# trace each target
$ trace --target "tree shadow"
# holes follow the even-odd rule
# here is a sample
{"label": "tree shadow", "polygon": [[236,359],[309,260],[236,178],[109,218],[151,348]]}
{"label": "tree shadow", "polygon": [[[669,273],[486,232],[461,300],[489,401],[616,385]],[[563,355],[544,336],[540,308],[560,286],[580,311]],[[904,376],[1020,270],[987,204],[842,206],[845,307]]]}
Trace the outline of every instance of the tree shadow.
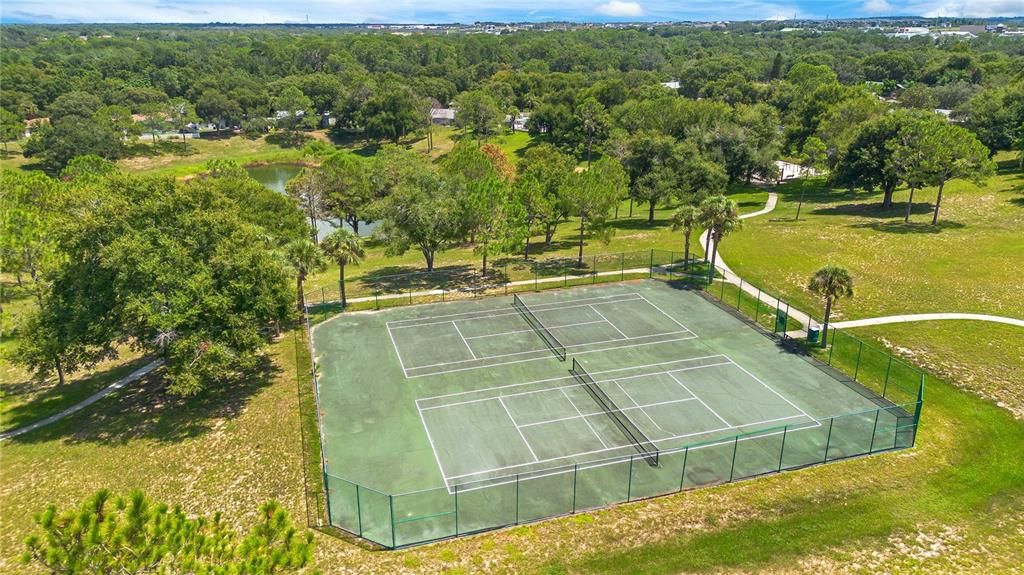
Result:
{"label": "tree shadow", "polygon": [[887,233],[908,234],[936,234],[948,230],[961,229],[966,227],[966,224],[951,220],[941,220],[933,226],[930,221],[924,222],[905,222],[901,221],[875,222],[856,224],[852,225],[853,228],[865,228]]}
{"label": "tree shadow", "polygon": [[360,281],[364,288],[381,293],[399,293],[432,289],[457,289],[468,286],[474,286],[479,283],[480,275],[478,270],[473,266],[464,264],[436,268],[431,271],[418,270],[411,266],[389,266],[369,272],[361,277]]}
{"label": "tree shadow", "polygon": [[65,444],[93,443],[107,445],[122,445],[134,440],[147,439],[162,443],[176,443],[212,431],[220,421],[238,417],[257,392],[273,383],[280,374],[280,368],[265,354],[253,368],[227,375],[202,393],[192,397],[181,397],[168,393],[163,368],[155,370],[142,379],[84,409],[50,425],[10,440],[19,443],[39,443],[62,440]]}
{"label": "tree shadow", "polygon": [[271,133],[266,136],[265,140],[268,144],[272,144],[284,148],[299,148],[303,146],[308,142],[313,140],[314,138],[300,131],[293,131],[283,130]]}
{"label": "tree shadow", "polygon": [[[906,202],[894,202],[890,208],[882,208],[881,203],[860,203],[842,204],[830,207],[816,208],[810,211],[813,215],[854,216],[870,218],[888,218],[903,217],[906,212]],[[934,205],[929,202],[915,202],[911,207],[911,214],[927,214],[933,211]]]}
{"label": "tree shadow", "polygon": [[542,241],[534,243],[532,241],[529,247],[529,254],[531,257],[545,254],[546,253],[555,252],[579,246],[578,239],[576,240],[554,240],[549,244],[547,244]]}
{"label": "tree shadow", "polygon": [[1024,197],[1019,197],[1017,198],[1013,198],[1009,200],[1010,203],[1021,207],[1024,207]]}
{"label": "tree shadow", "polygon": [[648,222],[646,215],[647,208],[645,206],[644,213],[639,216],[635,215],[631,218],[615,219],[607,221],[607,225],[617,230],[628,231],[653,231],[670,225],[672,223],[667,219],[661,219],[656,217],[653,224]]}

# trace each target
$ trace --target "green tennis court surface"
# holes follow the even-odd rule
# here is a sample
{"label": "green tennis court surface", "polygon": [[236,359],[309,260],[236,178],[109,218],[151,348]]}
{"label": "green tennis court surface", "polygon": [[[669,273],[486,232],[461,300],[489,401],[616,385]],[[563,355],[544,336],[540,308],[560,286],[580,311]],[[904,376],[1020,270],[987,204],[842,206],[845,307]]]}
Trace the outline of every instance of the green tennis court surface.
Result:
{"label": "green tennis court surface", "polygon": [[519,295],[515,306],[510,296],[339,315],[313,328],[331,523],[391,548],[530,520],[912,444],[912,433],[905,425],[909,410],[837,380],[805,359],[792,354],[698,294],[654,280]]}

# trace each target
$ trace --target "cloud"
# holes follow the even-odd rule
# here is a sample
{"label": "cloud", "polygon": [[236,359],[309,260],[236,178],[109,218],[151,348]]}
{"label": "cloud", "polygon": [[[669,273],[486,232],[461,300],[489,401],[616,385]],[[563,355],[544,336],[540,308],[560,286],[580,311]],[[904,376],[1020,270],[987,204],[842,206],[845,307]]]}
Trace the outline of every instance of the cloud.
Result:
{"label": "cloud", "polygon": [[1024,0],[942,0],[938,1],[924,1],[910,2],[906,7],[905,12],[930,17],[976,17],[1015,16],[1024,15]]}
{"label": "cloud", "polygon": [[646,13],[639,3],[619,0],[609,0],[609,1],[594,8],[597,12],[607,16],[620,18],[629,17],[642,17]]}
{"label": "cloud", "polygon": [[886,0],[866,0],[862,7],[863,11],[870,14],[891,14],[895,8]]}

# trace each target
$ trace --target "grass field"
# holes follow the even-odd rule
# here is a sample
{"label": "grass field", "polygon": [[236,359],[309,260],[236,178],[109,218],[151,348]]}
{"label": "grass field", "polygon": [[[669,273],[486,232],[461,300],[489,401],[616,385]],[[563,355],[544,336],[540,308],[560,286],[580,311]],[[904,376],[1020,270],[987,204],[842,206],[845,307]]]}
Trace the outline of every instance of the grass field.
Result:
{"label": "grass field", "polygon": [[[317,561],[325,573],[479,572],[514,573],[646,573],[766,571],[780,573],[1020,573],[1024,530],[1024,423],[1021,419],[1021,330],[972,322],[936,322],[853,330],[933,370],[917,448],[906,452],[859,459],[638,503],[396,553],[372,552],[333,537],[318,535]],[[225,392],[183,401],[163,394],[158,375],[54,426],[1,446],[0,482],[0,572],[19,573],[19,543],[31,527],[31,514],[49,502],[70,506],[102,486],[121,491],[136,487],[196,514],[222,510],[232,522],[252,520],[258,503],[275,497],[296,515],[304,515],[294,332],[272,345],[265,372]],[[940,217],[958,223],[930,233],[922,207],[913,216],[921,224],[904,228],[898,214],[881,218],[842,206],[876,201],[875,195],[830,193],[804,205],[800,223],[788,222],[799,188],[785,187],[776,213],[744,222],[745,229],[722,242],[723,255],[741,276],[807,305],[812,312],[817,302],[802,289],[807,275],[829,259],[852,268],[858,281],[858,296],[840,303],[839,312],[847,318],[906,311],[936,311],[940,305],[1021,317],[1019,289],[1005,291],[1021,279],[1011,274],[1024,231],[1020,173],[1006,164],[986,189],[955,183]],[[621,251],[625,245],[682,248],[681,238],[663,227],[668,210],[661,210],[655,229],[635,219],[623,221],[608,251]],[[362,270],[421,267],[417,254],[386,261],[375,252]],[[476,261],[467,248],[444,253],[441,266]],[[571,225],[565,225],[551,253],[570,253]],[[752,212],[765,193],[753,190],[743,201]],[[336,270],[328,270],[316,281],[335,282]]]}

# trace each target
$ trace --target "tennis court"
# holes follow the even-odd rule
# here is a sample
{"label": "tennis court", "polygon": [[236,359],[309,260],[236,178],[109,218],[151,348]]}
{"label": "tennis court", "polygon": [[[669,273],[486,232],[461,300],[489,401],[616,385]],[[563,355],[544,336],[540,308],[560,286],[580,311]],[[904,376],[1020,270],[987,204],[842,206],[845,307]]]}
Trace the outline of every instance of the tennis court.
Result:
{"label": "tennis court", "polygon": [[767,473],[913,444],[907,425],[908,409],[843,383],[806,360],[789,353],[701,295],[654,279],[615,284],[342,314],[313,328],[314,359],[317,365],[321,429],[331,523],[391,548]]}

